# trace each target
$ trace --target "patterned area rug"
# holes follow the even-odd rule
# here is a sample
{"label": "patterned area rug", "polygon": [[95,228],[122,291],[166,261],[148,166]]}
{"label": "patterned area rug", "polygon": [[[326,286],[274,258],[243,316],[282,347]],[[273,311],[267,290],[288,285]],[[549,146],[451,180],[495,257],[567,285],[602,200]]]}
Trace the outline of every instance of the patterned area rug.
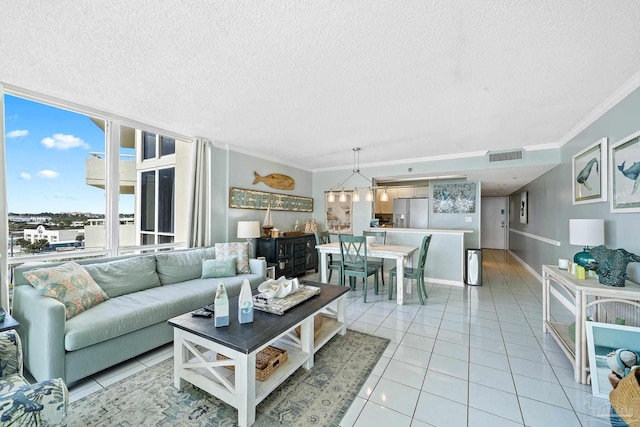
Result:
{"label": "patterned area rug", "polygon": [[[302,367],[258,405],[255,426],[337,426],[386,348],[390,340],[349,330],[344,336],[335,336],[316,354],[313,368],[308,371]],[[234,408],[191,385],[178,390],[173,387],[173,359],[171,358],[71,404],[68,411],[70,427],[93,426],[237,426],[237,412]]]}

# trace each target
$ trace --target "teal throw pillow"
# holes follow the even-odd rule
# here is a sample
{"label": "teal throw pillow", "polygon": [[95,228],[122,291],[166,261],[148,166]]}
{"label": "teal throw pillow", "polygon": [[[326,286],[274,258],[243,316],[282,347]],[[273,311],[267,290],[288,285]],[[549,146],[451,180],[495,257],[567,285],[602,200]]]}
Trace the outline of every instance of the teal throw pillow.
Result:
{"label": "teal throw pillow", "polygon": [[228,243],[215,243],[215,259],[225,259],[235,257],[236,259],[236,273],[241,274],[247,274],[251,273],[249,265],[249,256],[248,252],[249,246],[247,242],[232,242]]}
{"label": "teal throw pillow", "polygon": [[230,258],[222,259],[213,259],[203,260],[202,265],[202,279],[213,278],[231,277],[236,275],[236,260],[235,256]]}
{"label": "teal throw pillow", "polygon": [[53,267],[31,270],[23,273],[24,277],[44,296],[51,297],[63,303],[66,309],[66,318],[67,320],[90,308],[107,300],[108,296],[93,279],[83,267],[73,261]]}

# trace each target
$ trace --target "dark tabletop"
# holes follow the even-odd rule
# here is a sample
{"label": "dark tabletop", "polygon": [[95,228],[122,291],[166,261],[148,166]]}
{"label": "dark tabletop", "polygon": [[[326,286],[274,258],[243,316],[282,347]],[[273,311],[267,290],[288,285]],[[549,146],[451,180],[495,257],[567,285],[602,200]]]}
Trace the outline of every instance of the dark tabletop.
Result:
{"label": "dark tabletop", "polygon": [[11,316],[7,313],[5,313],[5,318],[3,322],[0,322],[0,332],[11,329],[15,329],[19,326],[19,322],[17,321]]}
{"label": "dark tabletop", "polygon": [[272,340],[277,336],[290,329],[299,322],[349,291],[349,287],[325,284],[311,281],[300,280],[301,284],[315,286],[321,288],[321,293],[286,311],[284,315],[278,315],[265,312],[254,309],[254,323],[242,324],[238,323],[238,297],[229,299],[229,326],[215,328],[214,323],[214,318],[193,317],[190,312],[171,319],[167,322],[172,326],[224,345],[237,351],[248,354]]}

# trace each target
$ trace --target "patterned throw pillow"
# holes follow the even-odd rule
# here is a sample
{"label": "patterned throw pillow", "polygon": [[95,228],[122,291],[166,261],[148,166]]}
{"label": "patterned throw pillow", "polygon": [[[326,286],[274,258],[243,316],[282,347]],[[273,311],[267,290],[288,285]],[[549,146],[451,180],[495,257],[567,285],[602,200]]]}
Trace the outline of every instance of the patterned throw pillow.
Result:
{"label": "patterned throw pillow", "polygon": [[215,243],[215,255],[216,259],[225,259],[227,258],[236,257],[236,274],[250,274],[248,248],[248,243],[236,242],[231,242],[229,243]]}
{"label": "patterned throw pillow", "polygon": [[101,289],[84,268],[75,262],[70,262],[54,267],[37,269],[25,272],[23,274],[33,287],[40,291],[42,295],[53,298],[63,303],[66,309],[66,318],[67,320],[92,307],[106,301],[108,297],[105,292]]}
{"label": "patterned throw pillow", "polygon": [[213,259],[203,260],[202,265],[202,279],[212,278],[231,277],[236,275],[236,257],[229,257],[231,258],[219,259]]}

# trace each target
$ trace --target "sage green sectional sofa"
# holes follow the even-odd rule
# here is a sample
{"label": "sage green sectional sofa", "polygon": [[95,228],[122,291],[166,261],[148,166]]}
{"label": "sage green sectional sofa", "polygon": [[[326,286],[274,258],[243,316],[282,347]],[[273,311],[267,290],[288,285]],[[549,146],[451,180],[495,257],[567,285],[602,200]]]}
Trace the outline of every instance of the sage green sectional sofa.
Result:
{"label": "sage green sectional sofa", "polygon": [[203,263],[212,264],[215,257],[215,248],[200,248],[133,256],[87,259],[77,261],[109,298],[69,318],[67,306],[54,297],[45,296],[25,277],[24,272],[31,278],[33,271],[47,271],[54,267],[64,268],[61,263],[25,264],[15,268],[12,315],[21,323],[17,330],[23,341],[25,367],[39,381],[60,377],[69,384],[167,343],[173,341],[173,330],[167,323],[168,319],[202,307],[213,302],[219,281],[223,280],[230,297],[238,295],[243,279],[248,279],[254,289],[266,279],[266,264],[264,260],[248,259],[248,273],[231,274],[227,277],[203,278]]}

